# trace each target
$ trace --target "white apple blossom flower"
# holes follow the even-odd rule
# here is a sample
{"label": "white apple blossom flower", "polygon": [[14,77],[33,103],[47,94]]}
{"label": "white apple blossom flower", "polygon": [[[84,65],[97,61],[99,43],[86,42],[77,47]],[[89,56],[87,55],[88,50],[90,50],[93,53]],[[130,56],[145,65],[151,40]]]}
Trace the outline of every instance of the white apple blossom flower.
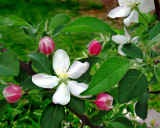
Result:
{"label": "white apple blossom flower", "polygon": [[[88,88],[88,85],[84,83],[79,83],[73,80],[68,79],[70,78],[72,79],[76,79],[78,78],[87,71],[89,67],[89,63],[87,62],[83,63],[79,61],[76,61],[70,66],[70,60],[69,57],[65,51],[61,49],[60,49],[55,52],[53,60],[53,68],[56,73],[58,77],[44,74],[40,73],[32,76],[32,80],[34,84],[42,88],[52,88],[58,85],[59,82],[60,84],[57,89],[52,98],[54,104],[58,104],[65,105],[70,102],[70,93],[71,93],[75,96],[82,98],[88,98],[92,96],[80,96],[80,94]],[[69,65],[70,67],[69,69]]]}
{"label": "white apple blossom flower", "polygon": [[116,35],[114,35],[113,34],[112,39],[115,43],[120,44],[118,48],[118,53],[123,56],[127,56],[122,52],[121,48],[122,48],[124,44],[131,42],[131,43],[135,43],[136,44],[139,37],[137,36],[132,39],[131,38],[125,27],[124,26],[125,34],[126,35],[118,35],[120,34]]}
{"label": "white apple blossom flower", "polygon": [[124,23],[127,27],[128,26],[132,23],[137,23],[138,21],[138,13],[135,9],[137,6],[139,10],[139,11],[143,13],[147,13],[155,9],[154,0],[118,0],[120,6],[116,7],[116,8],[111,10],[108,15],[109,17],[113,18],[124,17],[128,17],[124,19]]}

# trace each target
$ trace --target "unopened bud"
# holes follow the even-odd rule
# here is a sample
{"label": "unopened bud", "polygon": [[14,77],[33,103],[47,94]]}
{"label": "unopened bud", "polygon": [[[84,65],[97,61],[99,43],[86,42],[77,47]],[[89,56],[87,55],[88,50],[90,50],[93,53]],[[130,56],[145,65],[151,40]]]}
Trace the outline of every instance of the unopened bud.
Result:
{"label": "unopened bud", "polygon": [[21,87],[20,87],[17,85],[10,83],[6,83],[12,85],[7,87],[3,90],[3,94],[6,99],[9,103],[14,103],[18,101],[21,97],[22,95],[22,91]]}
{"label": "unopened bud", "polygon": [[96,56],[100,53],[102,48],[100,43],[97,41],[95,40],[91,42],[88,49],[90,54],[91,55],[95,55]]}
{"label": "unopened bud", "polygon": [[51,38],[47,36],[42,38],[41,37],[39,44],[39,48],[41,52],[47,55],[51,54],[55,49],[55,46],[53,41],[52,38]]}
{"label": "unopened bud", "polygon": [[100,93],[97,97],[96,101],[95,102],[96,106],[101,110],[110,110],[114,107],[112,105],[113,101],[113,97],[108,94],[104,93]]}

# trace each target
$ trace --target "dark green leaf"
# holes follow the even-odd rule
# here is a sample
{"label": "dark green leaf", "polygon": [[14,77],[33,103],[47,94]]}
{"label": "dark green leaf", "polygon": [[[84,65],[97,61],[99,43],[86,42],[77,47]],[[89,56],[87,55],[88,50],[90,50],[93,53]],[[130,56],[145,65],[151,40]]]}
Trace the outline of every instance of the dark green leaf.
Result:
{"label": "dark green leaf", "polygon": [[109,25],[102,21],[96,18],[92,17],[83,17],[81,18],[80,18],[72,22],[68,25],[67,25],[63,31],[64,32],[108,32],[112,34],[116,34],[110,27]]}
{"label": "dark green leaf", "polygon": [[40,123],[41,128],[49,128],[47,127],[52,128],[59,128],[62,126],[60,126],[62,121],[64,118],[64,110],[63,106],[59,105],[56,105],[52,103],[50,103],[45,109],[42,114],[41,118]]}
{"label": "dark green leaf", "polygon": [[32,53],[28,55],[31,59],[33,63],[33,66],[39,71],[46,73],[52,74],[53,72],[52,64],[50,60],[46,57],[46,55],[39,53]]}
{"label": "dark green leaf", "polygon": [[151,30],[149,33],[149,37],[150,41],[147,45],[149,47],[150,47],[156,43],[160,41],[160,28],[159,30],[160,26],[160,20]]}
{"label": "dark green leaf", "polygon": [[142,59],[143,58],[143,54],[140,48],[136,47],[135,45],[130,43],[131,44],[124,44],[122,48],[123,53],[127,55],[129,57],[134,58],[138,58]]}
{"label": "dark green leaf", "polygon": [[75,97],[71,97],[71,99],[68,105],[67,103],[67,107],[68,106],[73,109],[73,110],[79,114],[83,115],[85,111],[85,101]]}
{"label": "dark green leaf", "polygon": [[16,78],[15,76],[14,79],[17,81],[15,82],[21,83],[22,82],[30,76],[25,72],[22,70],[21,70]]}
{"label": "dark green leaf", "polygon": [[126,128],[133,128],[132,122],[128,119],[125,117],[119,117],[117,118],[113,121],[118,122],[119,122],[125,125],[126,126],[128,127]]}
{"label": "dark green leaf", "polygon": [[135,107],[135,111],[137,115],[138,116],[144,120],[147,118],[148,110],[148,100],[150,95],[151,94],[147,93],[143,96],[145,97],[143,97],[137,102]]}
{"label": "dark green leaf", "polygon": [[12,52],[7,51],[7,52],[2,53],[0,56],[0,76],[4,77],[13,76],[17,76],[19,72],[20,68],[20,64],[19,61],[14,53]]}
{"label": "dark green leaf", "polygon": [[5,111],[9,104],[8,103],[5,99],[1,99],[3,100],[0,100],[0,119],[2,117]]}
{"label": "dark green leaf", "polygon": [[107,91],[113,87],[120,81],[127,71],[129,67],[129,61],[125,59],[117,57],[112,57],[108,59],[101,65],[101,66],[92,78],[89,88],[84,92],[83,91],[82,95],[92,95],[101,93]]}
{"label": "dark green leaf", "polygon": [[160,85],[160,66],[158,66],[154,68],[155,75],[159,85]]}
{"label": "dark green leaf", "polygon": [[23,89],[42,89],[40,88],[33,83],[31,78],[30,78],[25,80],[21,83],[20,87],[21,85]]}
{"label": "dark green leaf", "polygon": [[142,73],[136,70],[129,70],[123,78],[119,83],[118,89],[118,93],[119,99],[118,98],[119,103],[126,103],[143,95],[147,90],[148,85],[148,81],[145,75]]}

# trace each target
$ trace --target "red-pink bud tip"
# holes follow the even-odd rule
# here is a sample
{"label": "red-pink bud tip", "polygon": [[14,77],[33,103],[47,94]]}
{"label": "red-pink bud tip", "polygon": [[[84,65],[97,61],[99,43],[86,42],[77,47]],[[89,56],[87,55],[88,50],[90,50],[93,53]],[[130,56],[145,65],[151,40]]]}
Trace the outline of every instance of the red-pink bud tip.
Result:
{"label": "red-pink bud tip", "polygon": [[88,49],[90,54],[91,55],[95,55],[96,56],[100,53],[102,49],[101,44],[97,41],[95,40],[91,42]]}
{"label": "red-pink bud tip", "polygon": [[47,36],[42,38],[41,37],[39,44],[39,48],[41,52],[47,55],[51,54],[55,49],[55,46],[53,41],[52,38],[51,38]]}
{"label": "red-pink bud tip", "polygon": [[112,105],[113,101],[113,97],[108,94],[104,93],[100,93],[97,97],[96,101],[95,102],[96,106],[101,110],[110,110],[114,107]]}
{"label": "red-pink bud tip", "polygon": [[12,83],[6,83],[12,85],[7,87],[3,90],[3,94],[6,99],[9,103],[14,103],[18,101],[18,99],[19,101],[22,96],[22,90],[20,86],[19,88],[19,86]]}

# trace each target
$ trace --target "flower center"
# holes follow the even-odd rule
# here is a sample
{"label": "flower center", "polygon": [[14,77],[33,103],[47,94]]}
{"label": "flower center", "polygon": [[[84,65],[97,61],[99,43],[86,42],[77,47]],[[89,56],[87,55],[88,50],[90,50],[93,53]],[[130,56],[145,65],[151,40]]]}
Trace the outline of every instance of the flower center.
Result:
{"label": "flower center", "polygon": [[67,79],[69,75],[68,75],[66,71],[62,70],[57,69],[59,70],[57,70],[57,75],[60,79],[65,80]]}
{"label": "flower center", "polygon": [[126,1],[127,3],[128,8],[129,7],[134,7],[132,8],[136,7],[137,3],[137,0],[128,0]]}
{"label": "flower center", "polygon": [[150,124],[153,126],[155,125],[155,119],[153,119]]}
{"label": "flower center", "polygon": [[111,100],[107,100],[106,102],[107,106],[110,106],[111,102]]}

